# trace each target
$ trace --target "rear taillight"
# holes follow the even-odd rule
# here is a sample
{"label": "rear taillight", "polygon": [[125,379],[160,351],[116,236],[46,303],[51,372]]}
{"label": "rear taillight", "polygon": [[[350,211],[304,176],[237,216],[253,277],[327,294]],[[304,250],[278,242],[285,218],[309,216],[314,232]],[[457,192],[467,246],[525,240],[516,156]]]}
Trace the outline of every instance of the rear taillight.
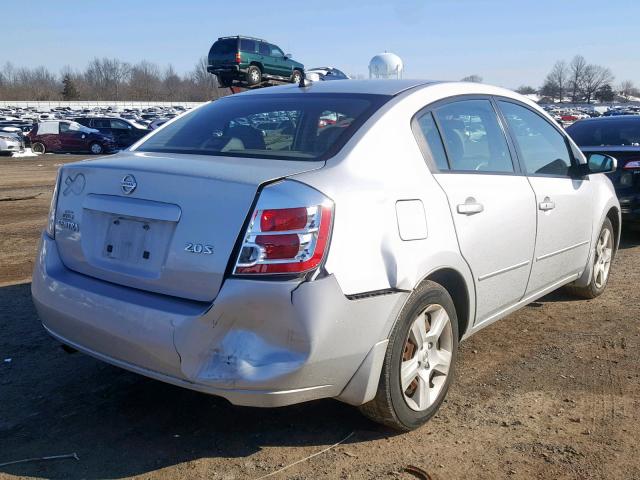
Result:
{"label": "rear taillight", "polygon": [[55,221],[57,205],[59,186],[61,177],[62,175],[61,170],[59,168],[50,204],[50,208],[48,217],[48,221],[46,229],[46,232],[50,238],[55,239]]}
{"label": "rear taillight", "polygon": [[235,274],[245,275],[258,274],[296,274],[308,272],[317,268],[322,262],[328,248],[333,215],[333,207],[328,201],[321,204],[288,208],[260,208],[260,202],[255,210],[244,238],[234,270]]}
{"label": "rear taillight", "polygon": [[635,170],[640,169],[640,160],[636,160],[634,161],[630,161],[625,164],[623,168],[625,170]]}
{"label": "rear taillight", "polygon": [[236,63],[240,64],[242,59],[241,58],[241,53],[239,52],[238,51],[235,55],[235,63]]}

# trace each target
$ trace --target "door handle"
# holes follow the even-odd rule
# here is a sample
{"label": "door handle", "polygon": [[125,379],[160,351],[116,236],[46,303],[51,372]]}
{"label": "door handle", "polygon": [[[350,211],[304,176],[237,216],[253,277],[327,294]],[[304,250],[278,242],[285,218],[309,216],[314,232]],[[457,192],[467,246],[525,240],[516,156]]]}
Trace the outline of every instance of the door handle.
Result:
{"label": "door handle", "polygon": [[457,204],[457,211],[459,214],[470,215],[481,213],[484,209],[483,205],[475,200],[476,199],[472,197],[468,197],[463,204]]}
{"label": "door handle", "polygon": [[555,208],[555,204],[548,196],[546,197],[545,197],[543,201],[539,203],[539,209],[543,211],[547,211],[551,210]]}

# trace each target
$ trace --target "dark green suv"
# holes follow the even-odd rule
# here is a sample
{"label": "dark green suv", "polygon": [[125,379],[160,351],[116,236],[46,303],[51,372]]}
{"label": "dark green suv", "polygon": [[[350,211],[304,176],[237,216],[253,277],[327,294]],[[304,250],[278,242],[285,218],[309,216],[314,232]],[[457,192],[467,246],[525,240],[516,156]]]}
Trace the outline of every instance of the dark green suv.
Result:
{"label": "dark green suv", "polygon": [[219,86],[228,87],[235,81],[244,82],[250,86],[258,85],[264,82],[273,80],[291,82],[299,82],[304,72],[304,65],[292,60],[289,55],[285,55],[279,47],[264,40],[241,36],[221,37],[212,45],[208,55],[208,71],[218,77]]}

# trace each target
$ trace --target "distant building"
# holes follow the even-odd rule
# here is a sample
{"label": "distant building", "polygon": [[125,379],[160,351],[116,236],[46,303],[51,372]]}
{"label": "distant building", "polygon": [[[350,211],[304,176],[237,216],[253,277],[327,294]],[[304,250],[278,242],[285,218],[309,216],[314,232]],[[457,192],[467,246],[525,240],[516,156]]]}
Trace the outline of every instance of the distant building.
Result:
{"label": "distant building", "polygon": [[373,57],[369,63],[369,78],[392,79],[401,79],[403,74],[403,63],[401,58],[394,53],[384,52]]}

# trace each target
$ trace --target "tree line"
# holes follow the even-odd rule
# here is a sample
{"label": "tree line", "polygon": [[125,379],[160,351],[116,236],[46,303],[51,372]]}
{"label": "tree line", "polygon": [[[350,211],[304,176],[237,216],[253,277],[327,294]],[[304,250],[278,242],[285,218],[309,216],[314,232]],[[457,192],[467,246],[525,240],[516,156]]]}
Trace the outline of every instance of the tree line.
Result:
{"label": "tree line", "polygon": [[144,60],[134,64],[127,63],[114,58],[95,58],[89,62],[84,70],[77,71],[65,66],[60,73],[55,73],[42,66],[33,68],[17,67],[7,62],[0,71],[0,100],[51,100],[156,101],[202,101],[218,98],[222,93],[218,87],[215,76],[207,72],[207,58],[201,58],[190,72],[183,75],[178,74],[170,64],[165,67]]}
{"label": "tree line", "polygon": [[518,88],[518,92],[524,94],[536,93],[547,98],[553,102],[590,103],[594,100],[602,102],[629,101],[634,97],[640,97],[640,92],[631,80],[625,80],[614,86],[615,78],[610,69],[600,65],[588,63],[582,55],[577,55],[570,61],[560,60],[556,61],[551,70],[547,75],[542,86],[538,89],[525,85]]}

